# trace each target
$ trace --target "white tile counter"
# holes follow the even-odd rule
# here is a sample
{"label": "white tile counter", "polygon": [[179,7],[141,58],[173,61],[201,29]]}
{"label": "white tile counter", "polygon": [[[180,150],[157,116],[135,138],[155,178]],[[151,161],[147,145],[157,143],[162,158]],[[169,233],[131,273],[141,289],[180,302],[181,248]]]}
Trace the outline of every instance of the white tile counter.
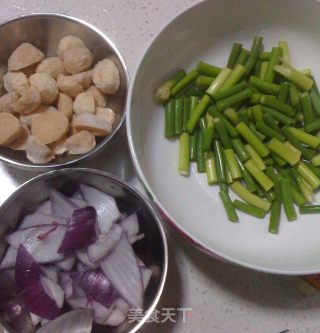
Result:
{"label": "white tile counter", "polygon": [[[277,333],[290,327],[292,333],[320,333],[320,291],[312,296],[306,296],[298,290],[292,281],[284,278],[256,272],[219,262],[204,255],[193,248],[172,230],[167,229],[170,247],[170,263],[167,284],[158,310],[163,312],[162,308],[192,308],[184,324],[181,311],[175,322],[149,323],[141,332],[188,333],[208,332],[219,333]],[[29,13],[50,12],[71,15],[87,21],[106,33],[116,45],[126,61],[131,77],[134,72],[139,60],[147,46],[159,30],[178,13],[197,1],[192,0],[49,0],[11,0],[1,1],[0,21]],[[139,186],[130,159],[123,126],[120,133],[112,142],[111,146],[99,157],[89,162],[82,163],[83,166],[98,168],[113,172]],[[0,163],[0,203],[20,184],[36,174],[29,172],[23,172],[4,165]]]}

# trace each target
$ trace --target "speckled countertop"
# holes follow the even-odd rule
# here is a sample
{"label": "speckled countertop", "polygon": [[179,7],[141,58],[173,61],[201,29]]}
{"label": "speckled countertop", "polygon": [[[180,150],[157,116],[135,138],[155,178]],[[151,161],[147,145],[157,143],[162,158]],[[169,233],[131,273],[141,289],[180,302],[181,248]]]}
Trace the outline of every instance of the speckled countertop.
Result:
{"label": "speckled countertop", "polygon": [[[200,253],[189,245],[185,240],[168,229],[168,235],[170,247],[170,262],[168,280],[159,308],[192,308],[191,314],[186,317],[186,323],[183,323],[181,311],[174,324],[169,321],[161,324],[150,323],[142,332],[189,333],[203,332],[226,333],[277,333],[290,327],[292,333],[320,333],[320,291],[312,296],[306,296],[296,288],[295,280],[252,271],[216,261]],[[131,75],[134,71],[143,52],[158,31],[179,12],[198,1],[195,0],[87,0],[12,0],[1,1],[0,22],[27,13],[50,12],[66,14],[81,18],[96,26],[108,35],[115,43],[124,57]],[[82,164],[84,166],[99,168],[113,172],[139,186],[130,159],[125,137],[125,130],[123,127],[103,156]],[[22,172],[0,164],[0,201],[2,202],[19,184],[36,174],[29,172]],[[110,160],[107,156],[114,156]]]}

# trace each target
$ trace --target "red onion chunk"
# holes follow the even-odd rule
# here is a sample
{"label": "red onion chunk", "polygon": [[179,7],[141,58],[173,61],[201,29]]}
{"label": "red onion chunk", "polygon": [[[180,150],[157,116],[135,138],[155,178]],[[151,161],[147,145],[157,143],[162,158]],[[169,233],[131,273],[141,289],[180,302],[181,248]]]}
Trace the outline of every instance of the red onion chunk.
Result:
{"label": "red onion chunk", "polygon": [[16,289],[20,296],[24,304],[29,311],[41,317],[49,320],[54,319],[60,315],[60,311],[56,304],[45,291],[41,282],[41,276],[42,272],[41,268],[23,245],[20,245],[18,250],[16,263],[15,276],[15,283]]}
{"label": "red onion chunk", "polygon": [[44,275],[46,276],[57,283],[58,283],[59,279],[58,277],[59,275],[59,270],[56,266],[52,265],[47,265],[49,266],[41,266],[41,269]]}
{"label": "red onion chunk", "polygon": [[119,225],[115,224],[111,227],[111,228],[107,234],[99,234],[97,240],[87,248],[88,258],[89,256],[90,261],[95,262],[99,261],[101,259],[109,253],[117,244],[120,240],[122,235],[122,229]]}
{"label": "red onion chunk", "polygon": [[71,255],[68,255],[62,260],[55,263],[57,267],[64,271],[70,272],[75,264],[76,260],[76,258],[73,254],[69,254]]}
{"label": "red onion chunk", "polygon": [[79,287],[84,291],[86,295],[89,300],[94,300],[98,302],[107,308],[111,306],[111,305],[117,297],[117,294],[106,277],[100,269],[93,271],[87,271],[83,273],[76,272],[71,274],[72,279],[75,285]]}
{"label": "red onion chunk", "polygon": [[62,308],[64,300],[64,292],[60,286],[55,282],[49,278],[45,276],[41,276],[41,282],[44,289],[47,295],[53,300],[54,300],[58,308]]}
{"label": "red onion chunk", "polygon": [[117,309],[115,309],[107,319],[107,320],[100,324],[102,324],[112,326],[117,326],[124,322],[127,318],[127,314],[125,314]]}
{"label": "red onion chunk", "polygon": [[16,231],[10,234],[7,238],[8,243],[13,247],[18,248],[20,244],[23,244],[27,250],[38,263],[50,263],[56,261],[61,260],[65,257],[57,252],[60,245],[64,237],[66,230],[66,226],[62,225],[54,224],[50,224],[52,225],[47,225],[19,230]]}
{"label": "red onion chunk", "polygon": [[45,201],[39,205],[35,211],[35,213],[42,213],[47,215],[51,215],[52,213],[51,206],[51,202],[52,201],[49,200]]}
{"label": "red onion chunk", "polygon": [[136,213],[132,214],[119,223],[119,224],[122,228],[126,234],[128,238],[132,237],[137,235],[139,231],[139,223],[138,218]]}
{"label": "red onion chunk", "polygon": [[132,244],[133,244],[138,241],[143,239],[145,236],[145,235],[146,234],[142,233],[134,236],[129,237],[129,243]]}
{"label": "red onion chunk", "polygon": [[92,330],[93,315],[93,311],[89,309],[79,309],[70,311],[62,315],[58,318],[50,322],[37,330],[37,333],[90,333]]}
{"label": "red onion chunk", "polygon": [[72,253],[77,250],[84,248],[91,244],[95,242],[97,237],[96,230],[96,219],[97,217],[95,209],[92,207],[87,207],[85,208],[81,208],[74,210],[70,221],[67,227],[67,230],[64,237],[62,242],[58,250],[58,253]]}
{"label": "red onion chunk", "polygon": [[117,206],[115,199],[111,196],[103,192],[85,184],[81,184],[80,189],[86,202],[91,206],[92,206],[96,209],[98,217],[98,222],[99,228],[101,233],[106,233],[111,229],[112,225],[121,215]]}
{"label": "red onion chunk", "polygon": [[110,255],[106,257],[99,263],[102,270],[115,289],[124,300],[134,307],[143,307],[143,289],[141,273],[133,250],[126,236],[122,236],[121,239]]}
{"label": "red onion chunk", "polygon": [[53,217],[53,216],[42,213],[35,213],[27,215],[26,215],[19,227],[19,229],[29,228],[31,227],[43,225],[48,225],[54,223],[65,225],[67,224],[69,220],[64,218]]}
{"label": "red onion chunk", "polygon": [[51,207],[52,213],[53,216],[65,218],[70,218],[72,215],[74,210],[78,208],[71,200],[59,192],[53,189],[50,192]]}
{"label": "red onion chunk", "polygon": [[79,208],[83,208],[88,206],[87,202],[82,199],[74,198],[70,198],[70,201]]}
{"label": "red onion chunk", "polygon": [[76,191],[72,196],[72,198],[84,200],[84,198],[80,190]]}
{"label": "red onion chunk", "polygon": [[104,306],[97,302],[93,301],[91,305],[94,311],[94,322],[98,324],[105,325],[106,325],[105,323],[112,313],[113,309],[112,307],[108,308],[104,307]]}
{"label": "red onion chunk", "polygon": [[98,268],[99,267],[99,263],[95,263],[90,260],[87,253],[86,249],[82,250],[80,250],[76,251],[76,256],[81,263],[88,268],[94,270]]}
{"label": "red onion chunk", "polygon": [[10,325],[16,332],[21,333],[28,333],[33,332],[34,328],[32,321],[30,312],[27,310],[21,301],[17,296],[15,292],[15,287],[13,279],[7,274],[3,272],[0,275],[0,311],[2,319]]}
{"label": "red onion chunk", "polygon": [[41,321],[41,317],[38,316],[31,313],[30,316],[31,314],[31,318],[33,326],[34,326],[38,325]]}
{"label": "red onion chunk", "polygon": [[76,296],[75,293],[75,291],[73,287],[73,281],[70,275],[70,274],[65,273],[61,273],[60,276],[60,284],[62,287],[64,291],[65,298],[68,299],[69,299]]}
{"label": "red onion chunk", "polygon": [[152,274],[152,270],[146,267],[140,267],[142,278],[144,291],[146,290],[150,281]]}
{"label": "red onion chunk", "polygon": [[1,262],[0,266],[0,270],[2,270],[11,269],[15,267],[17,253],[17,249],[11,246],[9,246]]}

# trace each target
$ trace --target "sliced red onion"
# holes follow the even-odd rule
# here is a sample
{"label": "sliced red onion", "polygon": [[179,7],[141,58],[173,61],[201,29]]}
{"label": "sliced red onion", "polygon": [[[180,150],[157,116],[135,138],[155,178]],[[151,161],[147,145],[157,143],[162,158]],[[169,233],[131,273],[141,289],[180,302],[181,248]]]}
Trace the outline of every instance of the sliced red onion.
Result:
{"label": "sliced red onion", "polygon": [[36,315],[31,313],[30,316],[31,314],[31,318],[33,326],[34,326],[38,325],[41,321],[41,317],[40,317]]}
{"label": "sliced red onion", "polygon": [[57,223],[59,224],[66,225],[67,224],[69,220],[64,218],[54,217],[53,216],[42,213],[37,213],[37,212],[32,214],[26,215],[19,227],[19,229],[29,228],[31,227],[43,225],[49,225],[53,223]]}
{"label": "sliced red onion", "polygon": [[39,205],[35,211],[35,213],[41,213],[49,215],[53,214],[52,213],[51,206],[51,202],[52,201],[49,200],[45,201]]}
{"label": "sliced red onion", "polygon": [[76,259],[75,255],[71,254],[69,255],[68,255],[62,260],[55,263],[57,267],[64,271],[70,272],[75,264],[76,260]]}
{"label": "sliced red onion", "polygon": [[77,250],[84,248],[91,244],[95,242],[97,237],[96,230],[96,220],[97,218],[96,211],[93,207],[89,207],[81,208],[74,210],[70,221],[67,227],[67,230],[65,234],[62,242],[58,250],[58,253],[72,253]]}
{"label": "sliced red onion", "polygon": [[152,270],[146,267],[140,267],[140,269],[142,277],[144,291],[146,291],[147,288],[151,278],[152,274]]}
{"label": "sliced red onion", "polygon": [[79,208],[83,208],[88,206],[87,202],[85,200],[76,198],[70,198],[70,201],[74,204]]}
{"label": "sliced red onion", "polygon": [[138,218],[136,213],[132,214],[119,223],[119,224],[122,228],[126,234],[128,238],[132,237],[137,235],[139,231],[139,223]]}
{"label": "sliced red onion", "polygon": [[99,263],[95,263],[91,262],[88,256],[86,249],[82,250],[80,250],[76,251],[76,256],[81,263],[85,266],[93,270],[97,269],[99,267]]}
{"label": "sliced red onion", "polygon": [[115,224],[111,227],[111,228],[107,234],[99,234],[97,240],[87,248],[88,258],[89,256],[90,261],[95,262],[99,261],[111,251],[112,251],[119,241],[120,241],[122,233],[122,229],[119,225]]}
{"label": "sliced red onion", "polygon": [[11,246],[9,246],[1,262],[0,266],[0,270],[12,269],[15,265],[17,253],[17,249]]}
{"label": "sliced red onion", "polygon": [[126,320],[128,314],[124,314],[124,313],[115,309],[107,319],[107,320],[102,323],[102,324],[112,326],[118,326]]}
{"label": "sliced red onion", "polygon": [[41,266],[41,269],[44,275],[46,276],[57,283],[58,283],[59,279],[59,270],[56,266],[52,265],[47,265],[49,266]]}
{"label": "sliced red onion", "polygon": [[23,245],[20,245],[18,250],[16,263],[15,276],[15,283],[16,289],[27,309],[36,315],[49,320],[54,319],[60,315],[60,311],[56,304],[45,291],[41,282],[41,276],[42,272],[41,268]]}
{"label": "sliced red onion", "polygon": [[41,326],[43,326],[49,323],[50,321],[51,320],[43,319],[41,321]]}
{"label": "sliced red onion", "polygon": [[53,300],[54,300],[58,308],[62,308],[64,300],[64,292],[62,289],[56,282],[45,276],[41,276],[40,280],[41,280],[42,285],[47,295]]}
{"label": "sliced red onion", "polygon": [[101,233],[107,233],[110,229],[112,225],[121,215],[117,206],[115,199],[111,196],[103,192],[85,184],[81,184],[80,189],[86,202],[91,206],[92,206],[96,209],[98,217],[98,223]]}
{"label": "sliced red onion", "polygon": [[84,200],[84,198],[80,190],[76,191],[72,196],[72,198]]}
{"label": "sliced red onion", "polygon": [[65,273],[61,273],[60,276],[60,283],[64,291],[65,298],[68,299],[75,297],[75,292],[73,286],[73,281],[70,275],[70,274]]}
{"label": "sliced red onion", "polygon": [[65,333],[90,333],[92,330],[93,315],[93,311],[89,309],[79,309],[70,311],[62,315],[58,318],[50,322],[44,326],[38,329],[36,333]]}
{"label": "sliced red onion", "polygon": [[7,238],[8,243],[13,247],[18,248],[20,244],[23,244],[27,250],[38,263],[50,263],[56,261],[61,260],[65,257],[61,254],[57,253],[59,247],[64,237],[66,230],[66,226],[62,225],[54,224],[49,225],[45,225],[37,227],[29,228],[21,230],[18,230],[10,234]]}
{"label": "sliced red onion", "polygon": [[34,328],[31,317],[30,313],[25,307],[17,296],[15,292],[15,285],[13,280],[7,273],[3,272],[4,273],[0,273],[0,311],[2,319],[6,321],[16,332],[21,333],[28,333],[33,332]]}
{"label": "sliced red onion", "polygon": [[83,273],[76,272],[71,274],[72,279],[75,285],[79,287],[85,292],[86,296],[89,300],[94,300],[106,307],[109,308],[114,301],[118,296],[117,294],[106,277],[100,269],[93,271],[87,271]]}
{"label": "sliced red onion", "polygon": [[57,191],[53,188],[50,192],[51,207],[52,213],[53,216],[65,218],[69,218],[72,216],[73,212],[77,207],[70,199],[66,197],[61,193]]}
{"label": "sliced red onion", "polygon": [[134,236],[129,237],[129,243],[132,244],[133,244],[138,241],[143,239],[145,236],[145,235],[146,234],[142,233]]}
{"label": "sliced red onion", "polygon": [[100,267],[112,285],[125,301],[134,307],[143,307],[143,289],[141,273],[133,250],[126,236],[122,236],[121,239],[110,255],[105,257],[100,263]]}
{"label": "sliced red onion", "polygon": [[98,324],[105,325],[106,322],[112,313],[113,309],[113,307],[107,308],[100,304],[100,303],[93,301],[91,305],[94,311],[94,322]]}

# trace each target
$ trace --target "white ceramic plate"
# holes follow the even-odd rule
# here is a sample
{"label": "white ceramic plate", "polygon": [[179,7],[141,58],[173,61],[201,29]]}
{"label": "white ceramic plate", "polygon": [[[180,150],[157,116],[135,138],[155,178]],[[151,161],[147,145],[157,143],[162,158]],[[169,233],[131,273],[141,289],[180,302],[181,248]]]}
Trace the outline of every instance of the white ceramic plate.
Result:
{"label": "white ceramic plate", "polygon": [[286,0],[259,1],[255,0],[213,0],[200,3],[179,15],[159,33],[146,51],[137,70],[129,96],[128,105],[127,128],[130,147],[134,162],[140,177],[158,206],[174,224],[178,230],[207,252],[238,264],[262,271],[284,274],[306,274],[320,272],[320,215],[300,216],[296,222],[288,222],[282,217],[279,236],[268,233],[268,218],[261,220],[239,213],[240,223],[232,223],[228,221],[218,195],[218,186],[208,187],[204,174],[198,174],[193,165],[190,177],[186,178],[177,174],[178,141],[170,141],[164,138],[164,114],[162,108],[154,103],[153,94],[156,87],[179,68],[191,69],[200,59],[219,66],[224,66],[233,42],[240,42],[249,48],[254,35],[262,35],[267,50],[280,40],[286,39],[290,46],[292,62],[298,68],[310,67],[316,79],[320,80],[320,3],[312,1]]}

